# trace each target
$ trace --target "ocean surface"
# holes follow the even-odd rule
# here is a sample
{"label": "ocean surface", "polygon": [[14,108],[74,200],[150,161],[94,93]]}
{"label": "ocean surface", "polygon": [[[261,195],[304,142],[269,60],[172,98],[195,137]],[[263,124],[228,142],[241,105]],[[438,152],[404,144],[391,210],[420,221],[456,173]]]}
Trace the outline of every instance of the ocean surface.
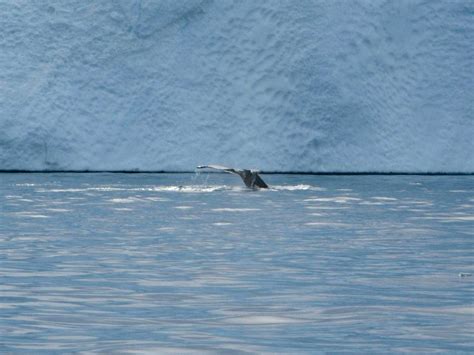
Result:
{"label": "ocean surface", "polygon": [[0,174],[0,353],[207,353],[274,353],[439,351],[474,353],[474,176],[351,176],[263,175],[271,189],[256,191],[246,189],[238,177],[225,174]]}

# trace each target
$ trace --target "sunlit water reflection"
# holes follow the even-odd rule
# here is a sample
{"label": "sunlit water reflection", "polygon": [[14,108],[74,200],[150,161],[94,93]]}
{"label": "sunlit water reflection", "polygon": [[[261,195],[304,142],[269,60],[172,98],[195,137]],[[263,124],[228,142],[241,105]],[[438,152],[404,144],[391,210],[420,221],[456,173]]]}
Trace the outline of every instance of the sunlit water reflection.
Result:
{"label": "sunlit water reflection", "polygon": [[32,351],[55,352],[153,353],[220,352],[283,352],[348,351],[371,352],[411,351],[474,351],[473,265],[474,203],[474,176],[328,176],[266,175],[265,180],[273,187],[269,190],[251,191],[243,187],[237,177],[223,174],[200,175],[184,174],[0,174],[0,353]]}

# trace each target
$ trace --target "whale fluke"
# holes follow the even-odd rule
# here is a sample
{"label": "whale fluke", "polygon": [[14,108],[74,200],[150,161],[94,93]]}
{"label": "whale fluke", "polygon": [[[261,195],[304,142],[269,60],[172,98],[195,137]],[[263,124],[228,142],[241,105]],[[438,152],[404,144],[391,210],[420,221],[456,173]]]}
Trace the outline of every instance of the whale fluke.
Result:
{"label": "whale fluke", "polygon": [[238,175],[240,176],[247,187],[252,188],[268,188],[268,186],[259,175],[257,170],[241,169],[230,168],[218,165],[201,165],[196,167],[199,169],[206,169],[206,168],[218,170]]}

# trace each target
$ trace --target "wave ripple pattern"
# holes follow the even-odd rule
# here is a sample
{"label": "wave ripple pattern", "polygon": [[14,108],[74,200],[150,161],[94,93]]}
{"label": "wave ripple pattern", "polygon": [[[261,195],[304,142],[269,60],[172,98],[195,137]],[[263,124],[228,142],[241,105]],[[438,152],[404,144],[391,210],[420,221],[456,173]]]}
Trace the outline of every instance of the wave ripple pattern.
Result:
{"label": "wave ripple pattern", "polygon": [[265,176],[272,189],[253,192],[235,184],[232,176],[214,173],[206,180],[192,175],[6,174],[0,176],[0,353],[28,352],[63,353],[270,353],[359,352],[363,353],[424,352],[443,352],[470,353],[474,352],[473,281],[474,180],[472,176],[443,177],[415,176]]}

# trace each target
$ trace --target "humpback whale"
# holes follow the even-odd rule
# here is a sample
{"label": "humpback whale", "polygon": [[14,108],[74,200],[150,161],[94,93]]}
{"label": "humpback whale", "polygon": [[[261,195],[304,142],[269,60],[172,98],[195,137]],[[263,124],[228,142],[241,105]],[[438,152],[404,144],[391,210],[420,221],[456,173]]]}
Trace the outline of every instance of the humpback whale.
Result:
{"label": "humpback whale", "polygon": [[241,177],[246,186],[253,189],[257,187],[260,188],[268,188],[268,186],[259,175],[257,170],[241,169],[230,168],[218,165],[201,165],[196,167],[199,169],[204,169],[206,168],[218,170],[238,175]]}

